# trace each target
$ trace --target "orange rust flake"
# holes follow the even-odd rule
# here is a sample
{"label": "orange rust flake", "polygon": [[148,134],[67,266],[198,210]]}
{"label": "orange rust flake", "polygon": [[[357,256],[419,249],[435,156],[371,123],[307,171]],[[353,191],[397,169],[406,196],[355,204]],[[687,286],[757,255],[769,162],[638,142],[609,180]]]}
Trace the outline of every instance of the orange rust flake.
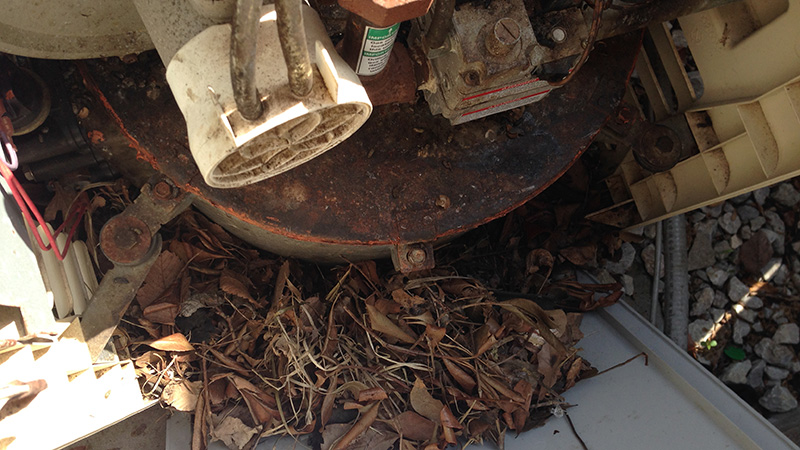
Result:
{"label": "orange rust flake", "polygon": [[96,130],[92,130],[87,133],[88,137],[90,140],[92,144],[98,144],[104,142],[105,140],[104,134],[100,131]]}

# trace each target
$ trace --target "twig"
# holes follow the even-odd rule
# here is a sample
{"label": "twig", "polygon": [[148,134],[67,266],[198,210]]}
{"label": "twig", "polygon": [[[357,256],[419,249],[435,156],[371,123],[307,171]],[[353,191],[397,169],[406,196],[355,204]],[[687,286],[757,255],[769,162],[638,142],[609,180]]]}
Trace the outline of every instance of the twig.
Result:
{"label": "twig", "polygon": [[621,363],[615,365],[609,368],[602,370],[593,376],[598,376],[617,368],[623,366],[640,357],[644,357],[645,361],[645,366],[649,366],[649,360],[648,356],[644,351],[638,354]]}
{"label": "twig", "polygon": [[584,450],[588,450],[588,448],[586,444],[578,433],[571,419],[566,410],[564,410],[564,415],[573,433],[581,445],[583,449]]}

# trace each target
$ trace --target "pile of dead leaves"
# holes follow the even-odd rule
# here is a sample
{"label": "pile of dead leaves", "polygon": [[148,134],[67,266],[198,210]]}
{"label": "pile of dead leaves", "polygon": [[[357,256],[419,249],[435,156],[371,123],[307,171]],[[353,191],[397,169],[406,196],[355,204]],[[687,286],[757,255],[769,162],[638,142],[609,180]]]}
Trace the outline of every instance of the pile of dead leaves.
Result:
{"label": "pile of dead leaves", "polygon": [[411,278],[389,271],[381,277],[374,261],[325,270],[297,262],[265,258],[261,252],[249,248],[197,213],[187,212],[167,228],[165,249],[149,274],[116,337],[116,344],[134,358],[144,393],[159,398],[176,409],[195,412],[194,448],[204,448],[208,436],[234,448],[252,448],[260,438],[278,435],[309,435],[312,446],[323,449],[442,448],[459,440],[502,443],[507,430],[518,433],[541,424],[558,407],[567,407],[560,394],[594,369],[573,348],[580,337],[580,314],[542,308],[532,300],[520,298],[498,299],[474,279],[458,276],[453,269],[438,269]]}

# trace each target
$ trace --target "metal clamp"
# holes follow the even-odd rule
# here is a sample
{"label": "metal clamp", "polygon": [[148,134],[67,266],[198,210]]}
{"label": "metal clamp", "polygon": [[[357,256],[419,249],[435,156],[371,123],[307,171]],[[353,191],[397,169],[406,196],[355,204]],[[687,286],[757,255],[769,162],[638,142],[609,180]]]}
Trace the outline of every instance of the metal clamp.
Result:
{"label": "metal clamp", "polygon": [[81,317],[81,323],[92,360],[94,361],[106,346],[114,331],[145,278],[161,252],[161,238],[157,233],[161,226],[191,206],[193,196],[178,189],[168,179],[158,179],[143,187],[138,198],[120,214],[109,220],[100,232],[100,245],[103,252],[116,266],[106,273]]}

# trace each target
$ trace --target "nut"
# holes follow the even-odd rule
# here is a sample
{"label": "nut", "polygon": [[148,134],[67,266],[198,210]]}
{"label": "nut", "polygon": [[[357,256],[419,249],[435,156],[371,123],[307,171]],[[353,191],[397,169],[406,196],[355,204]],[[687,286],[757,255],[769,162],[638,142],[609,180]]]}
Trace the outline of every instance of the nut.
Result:
{"label": "nut", "polygon": [[160,181],[154,186],[152,191],[154,196],[159,199],[164,200],[169,200],[172,196],[172,188],[168,182],[164,181]]}
{"label": "nut", "polygon": [[375,25],[381,27],[387,27],[399,22],[408,20],[425,15],[433,2],[433,0],[339,0],[339,5],[343,8],[365,19]]}

